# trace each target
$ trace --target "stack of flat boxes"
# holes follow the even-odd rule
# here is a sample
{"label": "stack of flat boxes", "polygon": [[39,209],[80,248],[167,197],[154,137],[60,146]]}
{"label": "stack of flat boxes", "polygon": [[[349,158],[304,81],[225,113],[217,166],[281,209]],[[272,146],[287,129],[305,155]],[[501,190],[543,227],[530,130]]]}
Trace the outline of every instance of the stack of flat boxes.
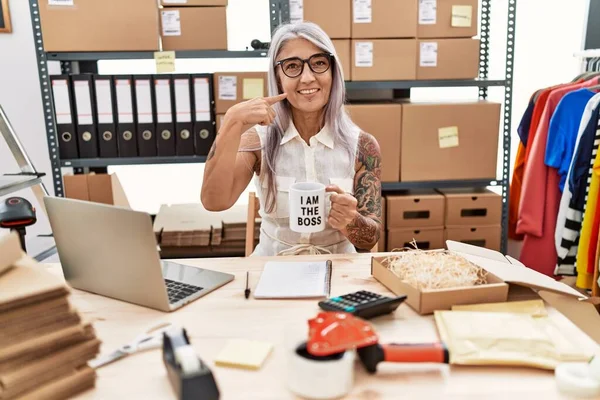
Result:
{"label": "stack of flat boxes", "polygon": [[226,7],[229,0],[161,0],[162,7],[160,14],[162,47],[164,51],[187,50],[228,50],[227,34]]}

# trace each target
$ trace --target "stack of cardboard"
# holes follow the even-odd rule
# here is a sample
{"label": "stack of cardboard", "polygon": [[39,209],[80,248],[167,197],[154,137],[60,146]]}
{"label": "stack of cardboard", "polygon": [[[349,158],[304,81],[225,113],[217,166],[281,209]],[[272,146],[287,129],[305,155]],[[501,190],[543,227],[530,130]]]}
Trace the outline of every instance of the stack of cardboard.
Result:
{"label": "stack of cardboard", "polygon": [[205,210],[195,204],[182,204],[180,205],[162,205],[154,221],[154,231],[160,238],[161,245],[166,247],[173,246],[183,247],[188,246],[208,246],[211,242],[211,226],[210,222],[206,220]]}
{"label": "stack of cardboard", "polygon": [[47,272],[32,259],[24,255],[21,251],[18,236],[11,234],[0,238],[0,399],[5,400],[17,398],[24,399],[64,399],[93,387],[95,383],[95,372],[87,366],[87,362],[95,357],[99,350],[100,344],[91,325],[83,321],[78,313],[69,302],[69,291],[63,280]]}

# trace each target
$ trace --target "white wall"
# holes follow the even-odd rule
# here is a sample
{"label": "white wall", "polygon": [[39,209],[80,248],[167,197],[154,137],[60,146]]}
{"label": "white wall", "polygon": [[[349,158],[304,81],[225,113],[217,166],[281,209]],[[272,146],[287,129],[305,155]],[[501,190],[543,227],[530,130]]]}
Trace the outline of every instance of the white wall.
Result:
{"label": "white wall", "polygon": [[[580,62],[572,56],[574,51],[581,49],[585,15],[587,11],[587,0],[577,0],[566,3],[562,0],[519,0],[517,18],[512,123],[514,132],[531,93],[538,88],[570,80],[579,72]],[[0,54],[4,55],[0,67],[0,101],[38,170],[49,172],[50,168],[43,118],[28,4],[26,0],[9,0],[14,30],[12,34],[0,34]],[[204,165],[162,165],[156,166],[126,166],[112,167],[109,171],[117,171],[134,208],[156,213],[161,203],[198,202]],[[228,17],[228,37],[230,50],[239,50],[250,46],[251,39],[269,40],[268,0],[229,0]],[[505,31],[507,0],[492,0],[493,13],[491,31],[490,78],[499,78],[504,74]],[[176,60],[177,72],[203,72],[249,70],[266,70],[266,59],[240,59],[236,60]],[[99,63],[100,73],[153,73],[153,62],[148,60],[106,61]],[[452,89],[413,89],[413,98],[442,99],[477,98],[477,88]],[[0,172],[16,171],[17,167],[4,143],[0,142]],[[490,100],[503,101],[503,89],[489,89]],[[45,219],[41,216],[35,231],[48,231]],[[511,156],[514,160],[518,136],[513,132],[513,150]],[[32,199],[31,191],[26,190],[17,194]],[[51,179],[46,178],[47,188],[52,189]],[[242,195],[240,202],[246,202],[246,195]]]}

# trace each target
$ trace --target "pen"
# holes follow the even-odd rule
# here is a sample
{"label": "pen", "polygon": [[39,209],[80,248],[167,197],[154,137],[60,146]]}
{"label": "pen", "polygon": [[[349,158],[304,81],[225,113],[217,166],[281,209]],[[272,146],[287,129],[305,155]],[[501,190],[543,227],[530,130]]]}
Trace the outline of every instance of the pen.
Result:
{"label": "pen", "polygon": [[246,285],[245,294],[245,298],[248,299],[250,294],[249,281],[249,271],[247,271],[246,278]]}

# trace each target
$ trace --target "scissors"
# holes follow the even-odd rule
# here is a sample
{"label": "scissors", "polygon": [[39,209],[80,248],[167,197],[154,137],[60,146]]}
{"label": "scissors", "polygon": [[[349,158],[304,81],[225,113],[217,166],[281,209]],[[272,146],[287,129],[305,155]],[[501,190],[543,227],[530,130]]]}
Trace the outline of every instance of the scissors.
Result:
{"label": "scissors", "polygon": [[96,369],[103,366],[123,358],[136,352],[161,347],[162,345],[163,332],[164,332],[174,326],[170,323],[164,322],[152,326],[139,335],[132,341],[105,355],[100,356],[89,362],[89,367]]}

